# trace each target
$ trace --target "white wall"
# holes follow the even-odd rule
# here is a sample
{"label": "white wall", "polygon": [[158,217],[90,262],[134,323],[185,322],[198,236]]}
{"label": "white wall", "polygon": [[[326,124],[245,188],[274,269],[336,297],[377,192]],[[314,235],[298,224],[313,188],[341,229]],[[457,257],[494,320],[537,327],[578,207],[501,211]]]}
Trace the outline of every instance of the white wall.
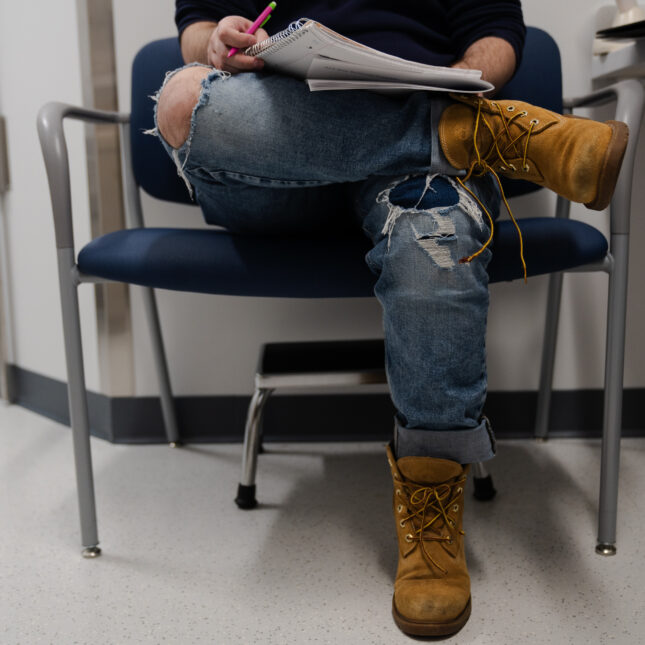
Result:
{"label": "white wall", "polygon": [[[13,330],[12,357],[18,366],[65,381],[65,372],[53,226],[45,172],[36,131],[36,115],[41,105],[52,100],[81,104],[81,92],[75,0],[60,0],[53,2],[41,0],[34,3],[0,2],[0,110],[7,120],[11,188],[6,197],[3,218],[8,250],[8,297],[11,303],[11,326]],[[79,215],[75,220],[76,242],[82,244],[89,240],[89,219],[81,214],[87,213],[88,197],[83,128],[78,124],[68,126],[73,182],[73,207]],[[98,375],[95,312],[92,287],[80,290],[88,386],[95,390],[99,387]]]}
{"label": "white wall", "polygon": [[[53,98],[79,103],[81,95],[74,0],[40,1],[36,22],[32,5],[0,3],[0,110],[8,117],[12,190],[5,208],[10,247],[11,291],[15,337],[15,359],[19,366],[53,377],[65,378],[50,211],[34,123],[38,106]],[[251,299],[159,292],[158,296],[174,386],[178,394],[240,394],[250,392],[259,344],[267,341],[375,337],[382,334],[379,307],[375,300],[302,301]],[[494,391],[536,388],[547,279],[539,278],[523,283],[493,286],[488,345],[490,386]],[[601,387],[606,287],[605,275],[567,276],[555,387],[566,389]],[[526,23],[546,28],[560,45],[564,63],[565,95],[581,94],[589,89],[590,51],[595,10],[607,0],[570,0],[566,3],[549,0],[524,0]],[[126,110],[129,100],[129,65],[136,50],[151,39],[174,35],[173,2],[113,0],[120,106]],[[645,224],[636,212],[633,219],[626,368],[626,386],[645,387],[644,345],[645,307],[640,288],[645,262],[637,247],[645,237]],[[136,388],[139,396],[157,392],[139,298],[135,290],[132,297],[135,344]],[[89,225],[80,208],[88,202],[81,128],[70,129],[76,191],[78,242],[88,238]],[[148,224],[202,226],[197,208],[175,208],[144,196],[144,213]],[[81,288],[89,386],[98,390],[96,336],[91,287]],[[517,216],[534,216],[553,204],[552,195],[545,193],[513,200],[512,206]],[[572,215],[603,227],[606,216],[575,206]],[[643,189],[637,181],[634,204],[643,203]],[[41,49],[24,46],[25,33]]]}

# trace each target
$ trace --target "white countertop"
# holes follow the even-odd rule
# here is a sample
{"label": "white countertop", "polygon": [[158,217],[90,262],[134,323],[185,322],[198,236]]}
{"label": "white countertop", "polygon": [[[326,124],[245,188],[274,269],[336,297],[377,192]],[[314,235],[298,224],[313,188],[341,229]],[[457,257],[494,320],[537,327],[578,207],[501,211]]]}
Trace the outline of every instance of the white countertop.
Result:
{"label": "white countertop", "polygon": [[592,60],[591,75],[593,80],[604,79],[615,79],[641,77],[645,77],[645,39],[640,39],[631,41],[622,49],[601,55],[594,55]]}
{"label": "white countertop", "polygon": [[[623,48],[601,55],[592,55],[591,77],[594,80],[603,80],[612,81],[626,78],[645,77],[645,38],[632,40],[612,40],[611,43],[624,44]],[[611,26],[616,12],[616,4],[600,7],[596,13],[595,20],[595,29],[600,30]]]}

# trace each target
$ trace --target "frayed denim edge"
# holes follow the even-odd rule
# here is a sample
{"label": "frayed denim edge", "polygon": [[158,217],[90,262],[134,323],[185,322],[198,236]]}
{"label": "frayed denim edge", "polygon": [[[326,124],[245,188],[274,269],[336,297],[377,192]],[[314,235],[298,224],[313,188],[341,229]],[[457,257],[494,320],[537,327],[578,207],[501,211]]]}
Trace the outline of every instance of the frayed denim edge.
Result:
{"label": "frayed denim edge", "polygon": [[[471,217],[481,229],[484,225],[482,213],[478,205],[466,190],[451,177],[434,173],[427,173],[425,181],[425,187],[414,207],[406,207],[392,203],[390,197],[392,191],[400,185],[411,179],[411,175],[397,178],[376,196],[376,203],[385,204],[388,209],[388,214],[381,233],[388,236],[387,248],[389,252],[394,227],[401,215],[405,214],[420,214],[441,215],[454,207],[461,208],[465,214]],[[428,189],[434,191],[431,184],[436,177],[444,177],[458,193],[458,203],[426,209],[418,209]]]}
{"label": "frayed denim edge", "polygon": [[[198,109],[208,102],[213,80],[218,79],[226,79],[230,77],[230,73],[198,62],[192,62],[180,68],[167,72],[161,87],[155,94],[149,97],[154,101],[154,108],[153,115],[155,127],[142,133],[157,136],[172,153],[172,157],[175,163],[178,175],[182,178],[188,190],[191,199],[193,199],[193,189],[184,172],[185,166],[188,160],[195,129],[195,119]],[[201,90],[199,98],[192,110],[188,137],[179,148],[174,148],[163,138],[158,129],[157,112],[159,98],[166,85],[174,75],[190,67],[203,67],[212,71],[201,81]],[[180,154],[185,159],[181,163]]]}

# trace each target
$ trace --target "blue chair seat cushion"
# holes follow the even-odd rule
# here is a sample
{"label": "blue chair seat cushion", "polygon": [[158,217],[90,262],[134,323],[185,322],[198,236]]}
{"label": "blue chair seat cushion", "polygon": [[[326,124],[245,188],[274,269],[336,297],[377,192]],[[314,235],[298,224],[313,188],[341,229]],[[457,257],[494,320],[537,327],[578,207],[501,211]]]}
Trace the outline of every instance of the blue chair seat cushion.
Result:
{"label": "blue chair seat cushion", "polygon": [[[219,229],[142,228],[118,231],[98,237],[83,248],[78,257],[78,266],[81,273],[110,280],[172,290],[228,295],[309,298],[372,296],[376,278],[365,265],[364,257],[371,245],[363,235],[337,239],[272,237],[233,234]],[[546,218],[520,219],[529,275],[544,274],[602,260],[607,252],[607,241],[597,229],[577,221]],[[488,265],[491,282],[522,278],[517,232],[509,220],[496,224],[492,262]]]}
{"label": "blue chair seat cushion", "polygon": [[[602,261],[606,257],[608,250],[607,240],[599,230],[583,222],[566,219],[544,218],[526,218],[518,220],[524,243],[524,253],[528,276],[542,275]],[[523,278],[523,270],[521,265],[519,237],[512,221],[506,220],[496,224],[493,247],[493,256],[488,268],[490,282],[508,281]]]}

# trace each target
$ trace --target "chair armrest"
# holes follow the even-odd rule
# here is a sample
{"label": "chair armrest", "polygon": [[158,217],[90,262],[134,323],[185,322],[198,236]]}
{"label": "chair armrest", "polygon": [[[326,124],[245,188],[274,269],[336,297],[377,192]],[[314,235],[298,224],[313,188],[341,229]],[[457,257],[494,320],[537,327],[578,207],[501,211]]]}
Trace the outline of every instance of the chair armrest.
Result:
{"label": "chair armrest", "polygon": [[645,90],[642,83],[635,79],[626,79],[581,97],[566,100],[564,104],[567,108],[600,106],[612,102],[616,102],[615,119],[626,123],[629,129],[629,139],[621,170],[611,204],[611,234],[628,234],[631,209],[631,194],[637,143],[645,106]]}
{"label": "chair armrest", "polygon": [[617,97],[614,86],[609,86],[609,87],[601,89],[579,97],[565,98],[563,100],[563,106],[570,110],[575,108],[584,107],[600,106],[611,102],[615,102]]}
{"label": "chair armrest", "polygon": [[53,210],[56,244],[58,249],[74,247],[73,234],[70,177],[68,155],[63,126],[64,118],[100,123],[128,123],[130,118],[128,114],[83,108],[57,102],[50,102],[43,106],[38,113],[37,124],[39,138],[45,164]]}

